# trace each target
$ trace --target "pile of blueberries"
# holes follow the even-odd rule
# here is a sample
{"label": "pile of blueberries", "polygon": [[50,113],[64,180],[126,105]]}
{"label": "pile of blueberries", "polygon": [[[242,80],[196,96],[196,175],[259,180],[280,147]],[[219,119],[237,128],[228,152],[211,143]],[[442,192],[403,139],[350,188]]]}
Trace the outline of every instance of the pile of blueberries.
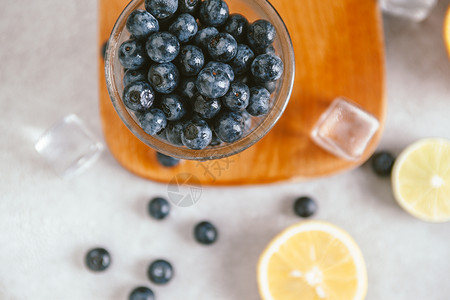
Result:
{"label": "pile of blueberries", "polygon": [[145,0],[145,10],[135,10],[128,17],[126,26],[131,35],[130,39],[121,44],[118,51],[119,60],[125,70],[124,79],[123,101],[128,109],[134,112],[143,130],[148,134],[165,139],[173,145],[186,147],[196,150],[203,149],[209,145],[216,146],[223,142],[232,143],[242,138],[250,129],[252,118],[269,113],[271,93],[276,89],[276,81],[281,78],[285,67],[282,61],[275,53],[273,43],[276,37],[276,31],[273,25],[265,20],[258,20],[250,24],[242,14],[230,14],[227,4],[221,0]]}

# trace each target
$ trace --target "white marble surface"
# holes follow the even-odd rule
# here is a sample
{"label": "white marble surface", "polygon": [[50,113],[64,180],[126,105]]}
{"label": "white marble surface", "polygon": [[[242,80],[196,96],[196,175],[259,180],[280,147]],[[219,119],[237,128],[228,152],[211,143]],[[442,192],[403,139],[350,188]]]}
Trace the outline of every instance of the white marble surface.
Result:
{"label": "white marble surface", "polygon": [[[243,188],[204,188],[200,202],[194,208],[175,208],[170,219],[160,223],[148,219],[145,210],[149,197],[167,194],[167,186],[143,180],[124,171],[107,152],[94,167],[70,181],[63,181],[45,166],[32,146],[37,137],[55,121],[70,113],[77,113],[97,135],[101,137],[97,103],[97,9],[95,0],[43,1],[0,1],[0,96],[2,137],[0,141],[0,300],[51,299],[125,299],[132,288],[141,284],[153,287],[158,300],[189,299],[258,299],[255,271],[258,255],[273,236],[283,228],[298,221],[290,209],[295,196],[306,194],[313,195],[321,206],[316,218],[332,222],[349,231],[361,247],[367,263],[369,281],[368,300],[446,300],[450,298],[448,279],[450,268],[450,224],[428,224],[410,217],[396,205],[392,196],[389,180],[376,178],[367,165],[339,175],[307,182]],[[450,66],[442,38],[442,23],[448,0],[441,0],[427,21],[418,25],[385,17],[387,61],[388,113],[385,132],[380,147],[397,153],[408,144],[421,137],[438,136],[450,138]],[[161,287],[150,284],[144,274],[151,259],[166,257],[175,265],[176,276],[169,285]],[[86,249],[98,245],[106,247],[114,255],[111,269],[102,274],[91,274],[82,264]],[[194,224],[203,218],[213,221],[220,231],[220,241],[208,249],[193,242],[191,231]]]}

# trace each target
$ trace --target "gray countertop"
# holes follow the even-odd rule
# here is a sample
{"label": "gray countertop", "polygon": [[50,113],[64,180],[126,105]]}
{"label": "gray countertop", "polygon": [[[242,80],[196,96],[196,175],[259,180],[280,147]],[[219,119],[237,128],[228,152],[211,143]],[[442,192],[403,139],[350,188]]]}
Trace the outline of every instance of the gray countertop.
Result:
{"label": "gray countertop", "polygon": [[[201,199],[194,207],[174,209],[170,220],[155,222],[145,215],[148,198],[159,195],[167,196],[167,186],[139,178],[122,169],[107,151],[94,166],[81,175],[70,180],[62,180],[47,167],[34,149],[33,144],[43,131],[65,115],[76,113],[98,137],[102,138],[98,109],[97,58],[97,9],[95,0],[61,1],[53,0],[33,1],[19,0],[0,2],[0,93],[2,137],[0,141],[0,300],[45,299],[126,299],[130,290],[137,285],[150,285],[159,299],[234,299],[257,300],[258,296],[255,271],[259,254],[274,235],[289,225],[299,221],[292,211],[292,203],[296,196],[312,195],[321,207],[315,218],[332,222],[348,231],[361,247],[367,264],[369,283],[367,300],[446,300],[450,298],[448,279],[450,268],[450,224],[429,224],[415,219],[399,208],[393,199],[389,179],[376,178],[368,165],[337,175],[307,182],[236,188],[203,188]],[[397,154],[410,143],[423,137],[438,136],[450,138],[450,65],[442,37],[443,20],[449,0],[441,0],[428,20],[417,25],[391,17],[384,17],[387,63],[388,111],[385,130],[380,146]],[[176,277],[166,286],[154,286],[146,280],[145,272],[150,261],[161,257],[169,259],[175,267]],[[104,274],[94,274],[87,271],[83,264],[84,253],[93,246],[104,246],[113,254],[113,265]],[[220,232],[220,241],[210,247],[201,247],[192,240],[192,229],[195,223],[206,218],[216,224]]]}

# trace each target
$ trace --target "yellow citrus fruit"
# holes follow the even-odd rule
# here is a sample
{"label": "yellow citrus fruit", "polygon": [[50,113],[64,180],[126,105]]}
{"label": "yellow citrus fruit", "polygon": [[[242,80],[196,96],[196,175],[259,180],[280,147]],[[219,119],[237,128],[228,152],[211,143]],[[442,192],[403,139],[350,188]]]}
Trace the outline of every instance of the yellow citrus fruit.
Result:
{"label": "yellow citrus fruit", "polygon": [[264,300],[359,300],[364,299],[367,289],[367,274],[364,260],[361,251],[350,235],[341,229],[329,223],[316,221],[301,223],[288,228],[276,237],[267,247],[260,258],[258,266],[258,283],[261,296]]}
{"label": "yellow citrus fruit", "polygon": [[392,185],[395,198],[401,207],[414,216],[420,219],[431,222],[441,222],[450,221],[450,141],[442,138],[430,138],[418,141],[407,147],[398,157],[394,165],[392,173]]}

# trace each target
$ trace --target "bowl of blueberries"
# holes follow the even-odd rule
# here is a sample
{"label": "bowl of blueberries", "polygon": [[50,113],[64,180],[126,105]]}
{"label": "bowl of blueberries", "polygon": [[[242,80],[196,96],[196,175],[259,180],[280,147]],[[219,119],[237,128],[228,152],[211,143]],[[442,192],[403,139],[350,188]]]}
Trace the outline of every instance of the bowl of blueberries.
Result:
{"label": "bowl of blueberries", "polygon": [[295,72],[294,51],[288,31],[283,21],[272,5],[266,0],[132,0],[120,15],[113,29],[106,49],[105,68],[108,91],[113,104],[121,119],[137,138],[156,151],[175,158],[194,160],[204,160],[219,159],[236,154],[250,147],[266,135],[281,117],[288,103],[293,88]]}

